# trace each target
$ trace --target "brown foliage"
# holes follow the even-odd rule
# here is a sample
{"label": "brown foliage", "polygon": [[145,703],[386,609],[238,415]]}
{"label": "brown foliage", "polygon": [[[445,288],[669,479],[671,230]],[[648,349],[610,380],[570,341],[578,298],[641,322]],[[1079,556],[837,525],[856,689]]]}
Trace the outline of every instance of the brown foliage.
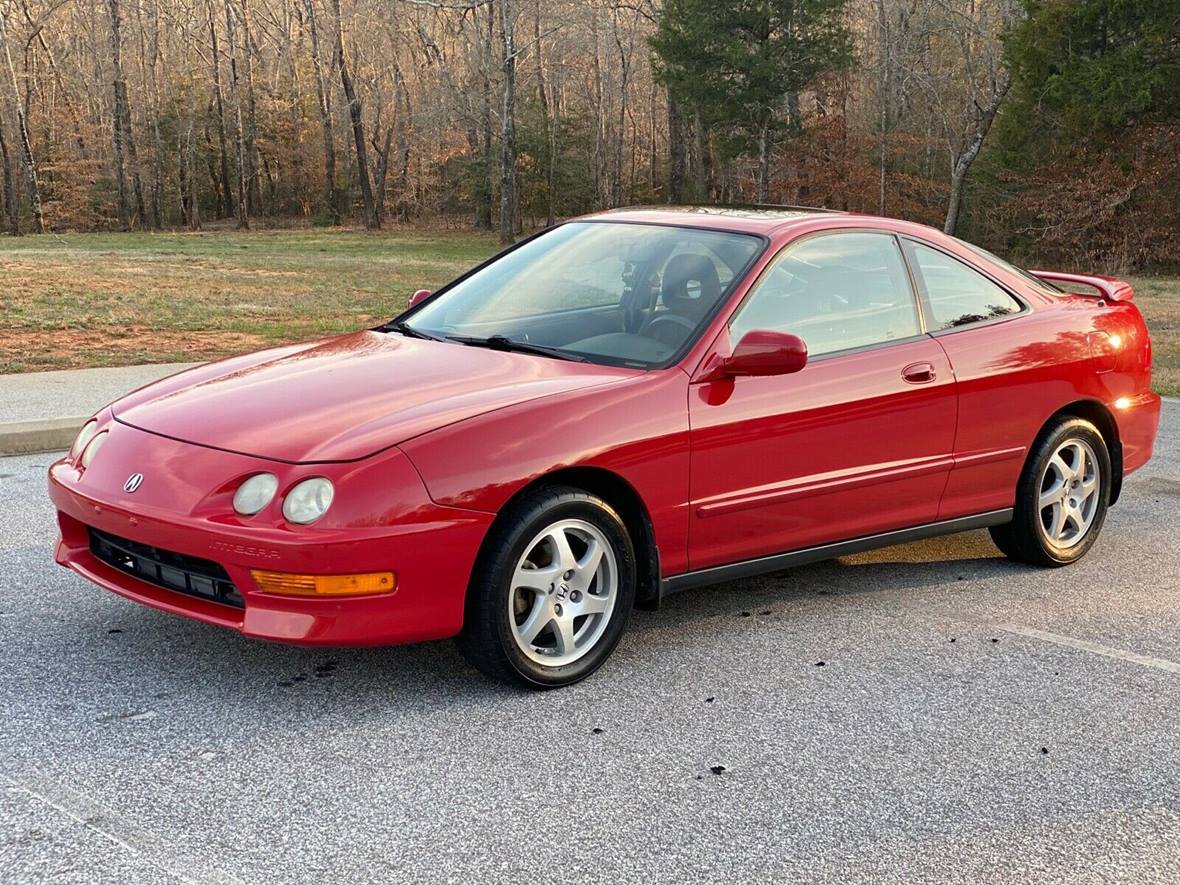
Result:
{"label": "brown foliage", "polygon": [[997,209],[993,224],[1014,230],[1043,261],[1063,266],[1076,266],[1113,272],[1176,266],[1180,246],[1180,134],[1175,125],[1146,120],[1131,128],[1120,141],[1105,148],[1075,148],[1054,153],[1048,161],[1033,169],[1004,175],[1007,182],[1015,188],[1017,194]]}

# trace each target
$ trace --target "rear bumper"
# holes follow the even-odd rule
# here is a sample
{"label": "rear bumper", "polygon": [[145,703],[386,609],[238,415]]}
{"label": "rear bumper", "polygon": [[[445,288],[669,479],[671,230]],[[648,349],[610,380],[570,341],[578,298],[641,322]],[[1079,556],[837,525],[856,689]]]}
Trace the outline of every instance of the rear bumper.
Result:
{"label": "rear bumper", "polygon": [[[102,588],[153,608],[235,630],[250,637],[304,645],[350,646],[396,644],[454,636],[462,627],[465,594],[473,562],[493,515],[433,505],[425,495],[406,522],[301,533],[223,524],[192,514],[161,515],[158,508],[133,508],[111,490],[91,491],[70,463],[60,460],[49,469],[49,494],[57,510],[61,536],[56,548],[55,561]],[[241,608],[155,585],[106,563],[92,553],[89,528],[166,551],[215,562],[227,573],[245,603]],[[251,569],[308,574],[343,574],[389,570],[397,572],[397,587],[391,594],[327,599],[284,597],[260,592],[252,576]],[[239,457],[218,452],[213,458]],[[162,440],[160,446],[183,445]]]}
{"label": "rear bumper", "polygon": [[1153,392],[1148,392],[1116,402],[1113,411],[1118,427],[1123,459],[1123,475],[1127,476],[1145,465],[1152,457],[1161,415],[1161,397]]}

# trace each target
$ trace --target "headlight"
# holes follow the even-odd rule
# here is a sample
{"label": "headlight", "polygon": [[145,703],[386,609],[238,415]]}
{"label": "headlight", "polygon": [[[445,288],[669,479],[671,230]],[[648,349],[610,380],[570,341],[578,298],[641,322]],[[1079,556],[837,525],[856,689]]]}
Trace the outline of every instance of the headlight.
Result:
{"label": "headlight", "polygon": [[88,468],[99,450],[103,445],[108,437],[108,431],[103,431],[93,437],[83,450],[80,463],[83,468]]}
{"label": "headlight", "polygon": [[234,494],[233,505],[236,512],[245,516],[254,516],[269,504],[278,488],[278,480],[275,475],[268,473],[261,473],[252,476],[243,482]]}
{"label": "headlight", "polygon": [[327,478],[317,477],[300,482],[289,491],[284,500],[282,511],[284,516],[288,521],[299,524],[308,524],[321,517],[329,507],[333,499],[334,491],[332,483]]}
{"label": "headlight", "polygon": [[92,419],[84,424],[77,436],[70,449],[69,454],[70,459],[76,461],[79,456],[96,434],[98,426],[98,422]]}

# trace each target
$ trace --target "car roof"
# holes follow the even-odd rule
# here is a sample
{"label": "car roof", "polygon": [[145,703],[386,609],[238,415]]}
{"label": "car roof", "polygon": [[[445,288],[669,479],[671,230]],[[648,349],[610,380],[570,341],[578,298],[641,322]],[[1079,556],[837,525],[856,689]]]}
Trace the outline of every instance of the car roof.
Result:
{"label": "car roof", "polygon": [[[612,209],[571,219],[575,221],[604,221],[685,226],[772,236],[789,229],[802,227],[808,230],[828,228],[863,228],[889,231],[897,234],[913,236],[947,247],[958,249],[958,241],[934,227],[906,220],[870,214],[812,207],[751,205],[679,206],[652,205]],[[983,261],[982,255],[973,254],[973,261]]]}
{"label": "car roof", "polygon": [[709,205],[675,206],[649,205],[608,210],[584,216],[579,220],[593,220],[638,223],[678,225],[728,230],[769,235],[786,225],[835,215],[850,218],[862,217],[851,213],[812,207],[758,205]]}

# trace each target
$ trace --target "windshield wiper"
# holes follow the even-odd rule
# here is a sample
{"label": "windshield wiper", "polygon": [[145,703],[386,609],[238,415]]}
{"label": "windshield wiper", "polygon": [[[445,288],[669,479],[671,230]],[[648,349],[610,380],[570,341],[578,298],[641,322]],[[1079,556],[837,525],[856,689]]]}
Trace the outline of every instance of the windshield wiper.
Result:
{"label": "windshield wiper", "polygon": [[448,340],[445,337],[426,332],[409,325],[404,321],[396,320],[388,323],[381,327],[382,330],[390,330],[398,332],[408,337],[427,340],[442,341]]}
{"label": "windshield wiper", "polygon": [[497,334],[485,338],[460,336],[445,336],[450,340],[470,346],[485,347],[491,349],[532,354],[551,357],[576,362],[590,362],[586,358],[559,348],[519,341]]}

